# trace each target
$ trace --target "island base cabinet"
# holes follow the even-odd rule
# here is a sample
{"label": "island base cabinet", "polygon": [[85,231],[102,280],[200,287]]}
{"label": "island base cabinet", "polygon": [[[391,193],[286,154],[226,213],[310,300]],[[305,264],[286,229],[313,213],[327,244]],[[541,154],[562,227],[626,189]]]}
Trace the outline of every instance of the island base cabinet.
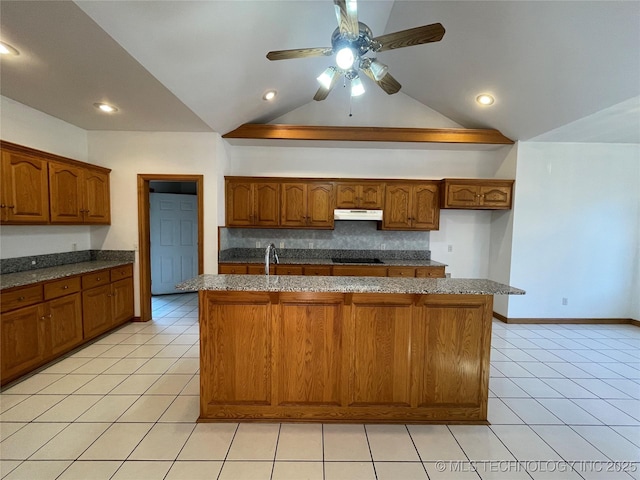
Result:
{"label": "island base cabinet", "polygon": [[492,295],[438,295],[204,291],[199,294],[201,351],[200,372],[200,421],[277,421],[391,423],[453,423],[486,424],[492,311]]}

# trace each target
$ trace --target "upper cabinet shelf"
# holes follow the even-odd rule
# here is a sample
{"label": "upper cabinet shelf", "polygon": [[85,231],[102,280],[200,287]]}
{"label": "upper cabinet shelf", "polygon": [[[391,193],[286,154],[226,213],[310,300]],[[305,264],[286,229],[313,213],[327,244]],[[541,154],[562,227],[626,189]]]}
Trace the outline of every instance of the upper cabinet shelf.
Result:
{"label": "upper cabinet shelf", "polygon": [[413,143],[464,144],[487,145],[511,145],[515,142],[496,130],[490,129],[440,129],[416,128],[362,127],[324,126],[273,124],[244,124],[234,130],[223,135],[225,139],[283,140],[291,140],[357,142],[390,142]]}

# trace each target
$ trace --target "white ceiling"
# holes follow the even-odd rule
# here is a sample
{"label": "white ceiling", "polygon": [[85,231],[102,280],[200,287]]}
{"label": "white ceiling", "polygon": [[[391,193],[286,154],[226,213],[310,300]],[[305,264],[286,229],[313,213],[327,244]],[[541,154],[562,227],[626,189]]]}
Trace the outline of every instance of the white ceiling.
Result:
{"label": "white ceiling", "polygon": [[[225,133],[244,123],[270,121],[310,102],[317,88],[315,78],[332,60],[328,57],[269,62],[264,55],[271,50],[330,46],[330,36],[337,24],[331,0],[133,1],[0,1],[1,38],[21,51],[21,56],[1,60],[0,94],[89,130],[210,131]],[[447,30],[442,42],[382,52],[378,56],[403,86],[401,92],[463,126],[495,128],[514,140],[594,141],[640,143],[640,1],[420,1],[358,0],[358,18],[379,35],[440,21]],[[121,109],[116,115],[97,115],[92,103],[109,100]],[[473,99],[480,92],[494,93],[497,102],[490,108],[477,106]],[[263,102],[261,95],[271,87],[279,91],[274,103]],[[365,78],[366,89],[379,88]]]}

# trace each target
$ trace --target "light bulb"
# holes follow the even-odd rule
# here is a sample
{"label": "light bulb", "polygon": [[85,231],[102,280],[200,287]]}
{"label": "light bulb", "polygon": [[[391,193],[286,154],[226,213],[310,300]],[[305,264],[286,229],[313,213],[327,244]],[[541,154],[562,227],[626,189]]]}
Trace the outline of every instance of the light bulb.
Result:
{"label": "light bulb", "polygon": [[354,54],[351,48],[347,47],[344,47],[337,52],[336,57],[336,63],[341,69],[346,70],[350,69],[353,65],[355,58]]}
{"label": "light bulb", "polygon": [[111,105],[104,103],[94,103],[94,106],[104,113],[113,113],[117,111],[119,110],[115,107]]}
{"label": "light bulb", "polygon": [[268,90],[263,96],[263,100],[270,101],[274,99],[276,95],[276,91],[274,90]]}
{"label": "light bulb", "polygon": [[351,80],[351,96],[358,96],[362,95],[365,91],[364,87],[361,80],[357,75],[355,78]]}
{"label": "light bulb", "polygon": [[0,42],[0,55],[13,55],[15,56],[19,55],[19,51],[10,45],[3,42]]}
{"label": "light bulb", "polygon": [[478,103],[486,106],[491,105],[495,102],[494,97],[488,94],[481,94],[476,97],[477,104]]}

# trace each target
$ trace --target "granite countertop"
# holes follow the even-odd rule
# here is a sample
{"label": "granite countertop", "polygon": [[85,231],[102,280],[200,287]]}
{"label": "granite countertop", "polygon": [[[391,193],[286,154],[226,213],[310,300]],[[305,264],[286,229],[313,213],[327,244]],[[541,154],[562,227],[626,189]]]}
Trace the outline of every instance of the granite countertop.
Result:
{"label": "granite countertop", "polygon": [[372,277],[295,276],[261,275],[216,275],[204,274],[177,285],[177,289],[186,290],[281,292],[320,292],[355,293],[454,294],[503,295],[521,295],[526,294],[523,290],[489,280],[483,279],[422,278]]}
{"label": "granite countertop", "polygon": [[0,275],[0,290],[8,289],[13,287],[24,286],[41,282],[53,280],[115,267],[131,263],[131,261],[125,260],[95,260],[44,268],[21,272]]}
{"label": "granite countertop", "polygon": [[[411,266],[415,267],[426,266],[447,266],[445,264],[431,260],[419,259],[381,259],[382,263],[351,263],[335,262],[330,258],[280,258],[278,264],[283,265],[289,265],[293,264],[298,265],[355,265],[378,266]],[[264,264],[264,258],[260,259],[252,257],[236,257],[238,258],[219,260],[219,264],[240,264],[244,263],[257,264]]]}

